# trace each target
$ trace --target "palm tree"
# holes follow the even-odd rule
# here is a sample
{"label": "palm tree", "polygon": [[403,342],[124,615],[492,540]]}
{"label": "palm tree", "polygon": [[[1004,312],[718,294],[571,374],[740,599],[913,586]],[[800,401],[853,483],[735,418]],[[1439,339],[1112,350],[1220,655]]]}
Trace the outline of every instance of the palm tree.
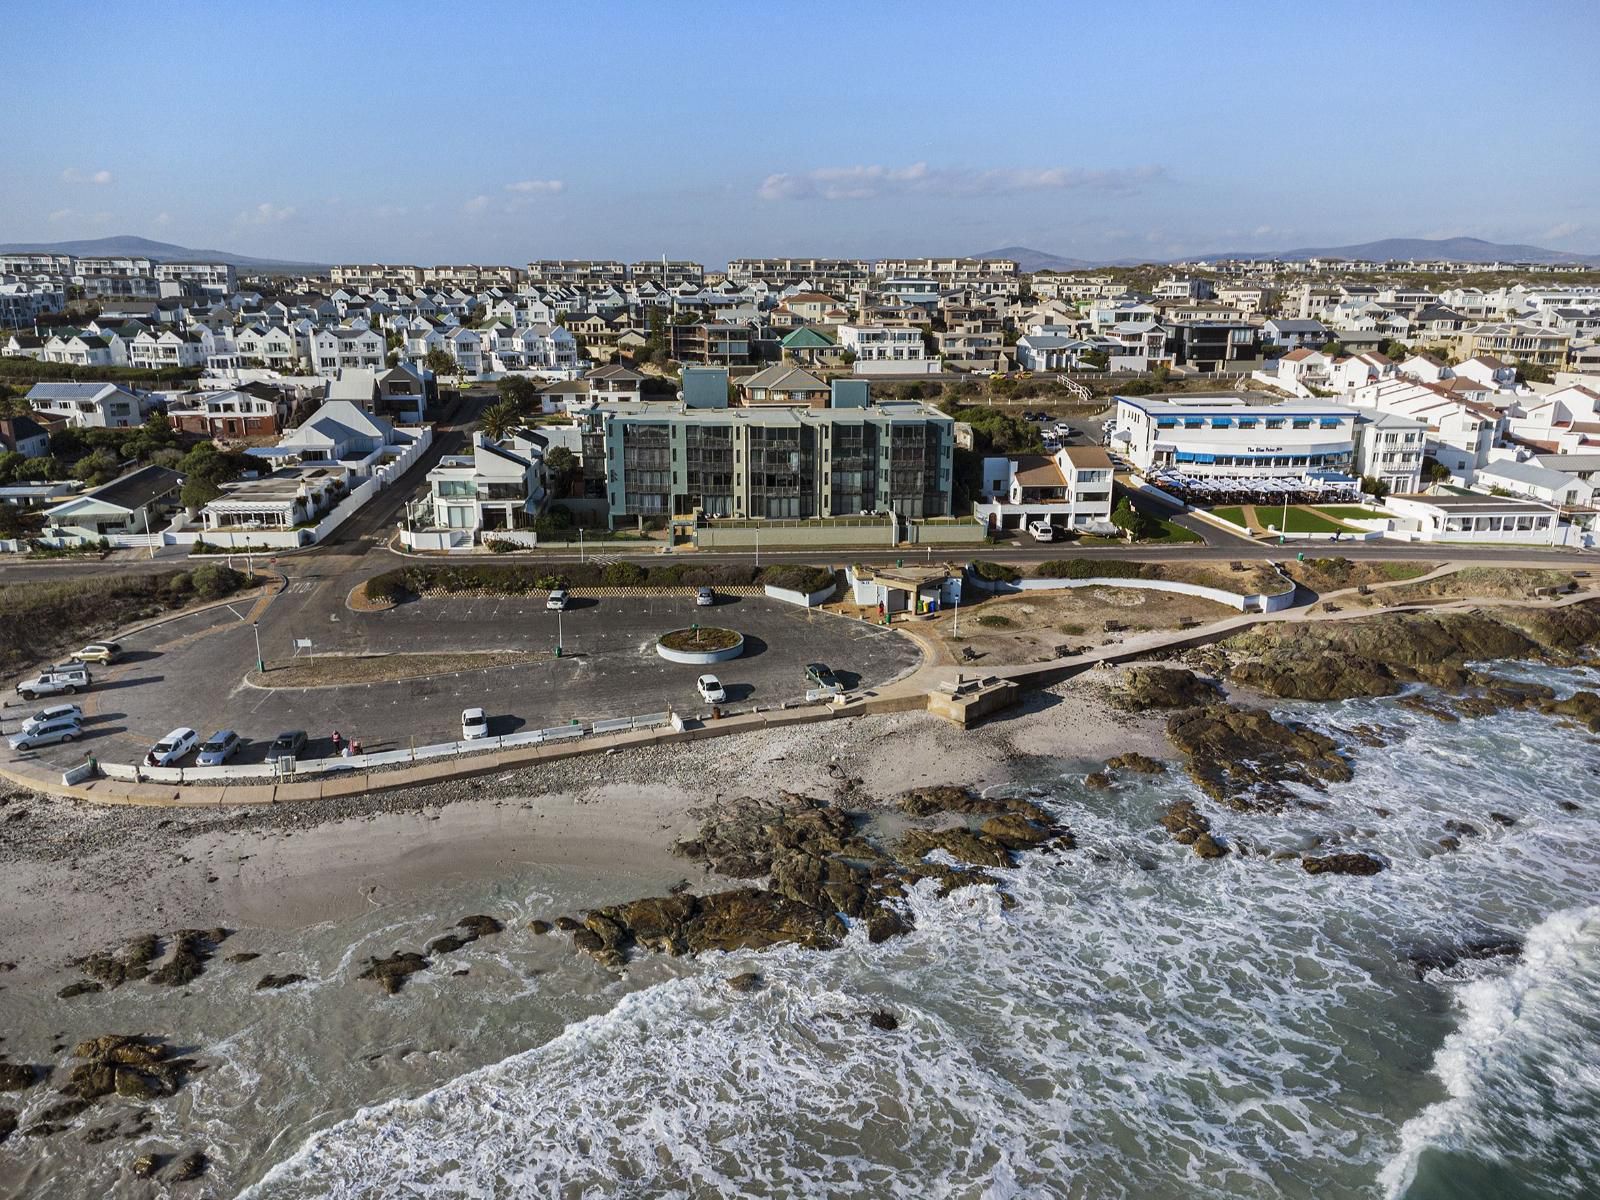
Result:
{"label": "palm tree", "polygon": [[514,406],[504,401],[500,401],[484,409],[479,418],[479,429],[497,442],[501,440],[520,425],[520,417]]}

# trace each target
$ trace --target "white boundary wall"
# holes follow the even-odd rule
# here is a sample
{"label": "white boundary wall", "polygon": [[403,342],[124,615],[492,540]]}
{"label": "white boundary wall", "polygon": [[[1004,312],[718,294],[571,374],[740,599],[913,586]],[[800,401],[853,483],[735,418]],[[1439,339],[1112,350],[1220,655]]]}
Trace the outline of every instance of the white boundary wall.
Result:
{"label": "white boundary wall", "polygon": [[164,783],[225,785],[232,782],[255,781],[291,782],[309,776],[364,772],[377,768],[407,765],[414,762],[451,757],[463,757],[564,741],[601,734],[660,728],[672,724],[671,711],[644,715],[578,723],[502,736],[439,744],[353,756],[297,760],[292,773],[281,773],[271,764],[241,764],[212,767],[156,767],[100,761],[100,771],[106,778],[131,782],[139,780]]}
{"label": "white boundary wall", "polygon": [[982,580],[969,571],[965,578],[978,590],[1002,594],[1011,594],[1027,591],[1087,587],[1108,587],[1160,591],[1200,597],[1245,611],[1273,612],[1292,607],[1296,588],[1285,576],[1286,590],[1280,593],[1243,595],[1216,588],[1176,581],[1120,578],[1056,579],[1029,578],[1014,582]]}
{"label": "white boundary wall", "polygon": [[836,581],[824,589],[808,594],[763,584],[766,596],[780,601],[809,608],[825,603],[833,598],[839,588]]}

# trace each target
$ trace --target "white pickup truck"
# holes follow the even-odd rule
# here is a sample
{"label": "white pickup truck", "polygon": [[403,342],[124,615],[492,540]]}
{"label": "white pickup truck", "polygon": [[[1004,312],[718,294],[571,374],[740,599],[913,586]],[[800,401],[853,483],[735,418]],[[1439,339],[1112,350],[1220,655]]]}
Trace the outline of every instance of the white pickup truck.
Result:
{"label": "white pickup truck", "polygon": [[17,693],[29,701],[43,695],[73,694],[80,690],[87,690],[91,685],[92,679],[87,669],[80,664],[48,668],[35,677],[21,682],[16,687]]}

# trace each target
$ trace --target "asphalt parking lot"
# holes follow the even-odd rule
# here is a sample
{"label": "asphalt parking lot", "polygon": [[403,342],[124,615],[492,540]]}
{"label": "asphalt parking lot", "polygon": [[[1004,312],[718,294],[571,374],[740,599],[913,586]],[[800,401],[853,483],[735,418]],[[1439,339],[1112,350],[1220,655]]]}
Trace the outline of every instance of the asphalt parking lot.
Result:
{"label": "asphalt parking lot", "polygon": [[[93,668],[95,686],[86,694],[24,702],[12,692],[0,714],[0,735],[14,734],[24,717],[50,704],[74,700],[85,708],[84,736],[71,744],[41,748],[26,754],[57,769],[73,765],[90,752],[108,761],[134,762],[169,729],[187,724],[204,737],[217,728],[234,728],[248,741],[236,761],[260,762],[272,737],[281,730],[305,729],[312,738],[306,757],[330,754],[333,729],[375,751],[455,740],[462,708],[481,705],[489,714],[491,735],[673,709],[689,716],[703,711],[694,680],[707,670],[720,676],[734,711],[804,698],[804,664],[823,660],[852,689],[886,682],[918,664],[920,654],[912,640],[877,626],[757,597],[720,597],[715,608],[696,607],[691,597],[576,598],[559,619],[535,596],[494,599],[422,599],[382,613],[336,612],[324,627],[297,629],[292,621],[262,622],[262,648],[269,665],[290,659],[298,638],[312,641],[311,654],[523,650],[536,656],[526,663],[413,680],[321,688],[258,688],[243,682],[256,660],[252,630],[226,608],[193,615],[124,639],[127,659],[109,668]],[[667,663],[653,649],[659,634],[697,622],[736,628],[746,639],[741,658],[708,668]]]}

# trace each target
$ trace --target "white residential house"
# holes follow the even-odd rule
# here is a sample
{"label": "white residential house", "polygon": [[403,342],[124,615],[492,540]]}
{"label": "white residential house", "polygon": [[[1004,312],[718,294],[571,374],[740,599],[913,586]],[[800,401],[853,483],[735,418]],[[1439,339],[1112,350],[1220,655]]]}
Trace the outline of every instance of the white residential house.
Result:
{"label": "white residential house", "polygon": [[45,361],[81,366],[107,366],[122,365],[111,340],[101,335],[72,333],[67,335],[54,335],[46,342],[41,359]]}
{"label": "white residential house", "polygon": [[1093,349],[1093,344],[1062,332],[1031,332],[1018,339],[1015,345],[1016,360],[1022,369],[1040,372],[1060,372],[1075,369],[1078,365],[1080,355]]}
{"label": "white residential house", "polygon": [[1345,392],[1393,377],[1396,372],[1396,365],[1383,354],[1373,351],[1365,353],[1347,356],[1336,360],[1329,369],[1327,387],[1336,392]]}
{"label": "white residential house", "polygon": [[106,536],[160,533],[177,507],[183,480],[176,472],[153,465],[137,469],[106,484],[86,491],[48,509],[45,514],[47,536],[94,540]]}
{"label": "white residential house", "polygon": [[359,478],[369,476],[386,457],[409,445],[415,438],[414,432],[400,432],[384,417],[367,412],[357,403],[347,400],[327,400],[301,425],[284,433],[276,446],[250,449],[249,455],[280,463],[338,464]]}
{"label": "white residential house", "polygon": [[1517,388],[1517,368],[1489,355],[1480,355],[1467,359],[1450,369],[1455,377],[1470,379],[1487,386],[1491,391],[1511,391]]}
{"label": "white residential house", "polygon": [[446,332],[442,346],[455,360],[459,374],[466,376],[476,376],[485,369],[483,349],[483,339],[478,330],[460,326]]}
{"label": "white residential house", "polygon": [[1023,455],[1016,458],[986,457],[981,464],[980,499],[973,514],[993,530],[1018,529],[1043,520],[1065,531],[1083,533],[1112,533],[1115,528],[1110,524],[1113,466],[1107,451],[1099,447],[1063,447],[1050,456]]}
{"label": "white residential house", "polygon": [[251,326],[241,329],[235,339],[236,350],[246,366],[260,366],[288,374],[292,374],[311,366],[311,339],[308,333],[276,325],[266,328]]}
{"label": "white residential house", "polygon": [[1428,428],[1427,452],[1463,483],[1470,483],[1477,468],[1488,462],[1492,451],[1507,423],[1507,418],[1491,406],[1452,393],[1447,387],[1398,377],[1353,390],[1345,401],[1359,408],[1388,412],[1425,422]]}
{"label": "white residential house", "polygon": [[1297,384],[1306,389],[1313,387],[1327,388],[1333,361],[1332,357],[1317,349],[1302,347],[1290,351],[1276,360],[1276,376],[1290,386]]}
{"label": "white residential house", "polygon": [[31,388],[26,398],[32,410],[50,417],[62,419],[72,426],[112,428],[136,426],[144,420],[146,406],[140,396],[118,385],[109,383],[38,383]]}
{"label": "white residential house", "polygon": [[1117,396],[1112,444],[1121,449],[1140,471],[1175,470],[1190,476],[1248,479],[1263,477],[1303,477],[1316,472],[1346,472],[1351,470],[1356,413],[1349,407],[1326,401],[1284,401],[1270,404],[1252,403],[1238,395],[1198,396],[1170,398]]}
{"label": "white residential house", "polygon": [[493,531],[529,528],[546,500],[546,482],[542,446],[518,433],[497,442],[481,432],[476,434],[470,454],[444,456],[428,474],[434,522],[439,528],[470,531],[476,535],[492,535]]}
{"label": "white residential house", "polygon": [[128,345],[128,366],[145,369],[202,367],[213,350],[214,340],[209,330],[201,329],[180,333],[170,330],[140,332]]}
{"label": "white residential house", "polygon": [[859,375],[903,375],[936,374],[941,368],[938,360],[928,356],[921,330],[913,327],[852,324],[837,325],[837,346],[840,352],[854,354],[853,373]]}
{"label": "white residential house", "polygon": [[340,465],[287,467],[253,479],[240,479],[223,485],[223,493],[203,506],[200,513],[206,531],[249,534],[253,532],[282,531],[313,525],[334,508],[349,491],[349,472]]}
{"label": "white residential house", "polygon": [[318,374],[331,375],[344,368],[382,368],[385,364],[387,345],[382,335],[371,329],[344,326],[318,329],[311,336],[310,342],[313,368]]}
{"label": "white residential house", "polygon": [[1320,320],[1305,318],[1271,318],[1262,324],[1262,339],[1266,344],[1291,350],[1302,347],[1318,349],[1330,341],[1335,340],[1335,335]]}
{"label": "white residential house", "polygon": [[1422,421],[1382,411],[1359,411],[1354,425],[1354,471],[1363,477],[1378,480],[1392,493],[1416,493],[1422,489],[1421,468],[1427,441],[1427,425]]}
{"label": "white residential house", "polygon": [[589,395],[598,401],[639,402],[642,398],[643,375],[619,364],[612,363],[592,370],[585,377],[589,387]]}
{"label": "white residential house", "polygon": [[1504,459],[1490,462],[1478,470],[1474,483],[1475,489],[1507,493],[1563,507],[1591,506],[1595,500],[1596,483],[1535,462]]}

